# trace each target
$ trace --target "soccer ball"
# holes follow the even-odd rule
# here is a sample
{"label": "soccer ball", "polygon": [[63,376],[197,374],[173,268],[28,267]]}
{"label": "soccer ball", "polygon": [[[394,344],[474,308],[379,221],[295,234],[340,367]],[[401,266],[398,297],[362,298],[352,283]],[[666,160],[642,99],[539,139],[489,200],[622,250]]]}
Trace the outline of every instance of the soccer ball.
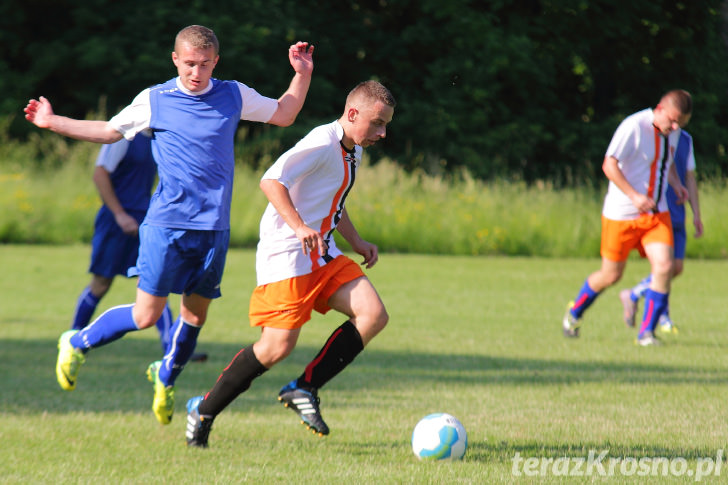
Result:
{"label": "soccer ball", "polygon": [[414,454],[421,460],[457,460],[462,458],[467,448],[467,434],[461,422],[451,415],[444,413],[434,413],[425,417],[418,422],[413,431],[411,443]]}

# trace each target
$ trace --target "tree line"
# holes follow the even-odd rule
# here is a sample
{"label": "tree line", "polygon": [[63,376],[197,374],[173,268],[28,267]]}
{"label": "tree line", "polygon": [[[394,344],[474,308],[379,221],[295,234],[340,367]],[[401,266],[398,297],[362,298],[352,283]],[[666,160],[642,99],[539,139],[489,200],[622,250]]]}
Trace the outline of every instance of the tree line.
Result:
{"label": "tree line", "polygon": [[309,4],[291,0],[202,1],[156,0],[10,0],[0,4],[0,42],[2,46],[0,116],[10,119],[9,135],[23,140],[33,129],[20,115],[27,99],[43,95],[50,99],[57,113],[81,118],[100,111],[108,118],[131,101],[140,90],[177,75],[171,61],[174,35],[185,25],[202,24],[214,29],[221,43],[220,60],[214,77],[239,80],[274,98],[285,90],[292,74],[286,55],[289,44],[304,39],[316,45],[314,78],[307,101],[294,127],[284,129],[242,124],[240,133],[250,164],[264,163],[266,151],[284,149],[314,125],[339,117],[347,92],[362,79],[378,79],[390,88],[399,102],[385,143],[371,149],[372,161],[386,156],[407,169],[449,174],[464,168],[478,178],[552,182],[555,186],[602,183],[601,163],[609,138],[623,117],[656,103],[663,92],[678,87],[693,93],[695,114],[688,128],[694,138],[700,173],[714,178],[728,175],[727,136],[728,1],[722,0],[683,1],[667,0],[524,0],[517,2],[501,0],[326,0]]}

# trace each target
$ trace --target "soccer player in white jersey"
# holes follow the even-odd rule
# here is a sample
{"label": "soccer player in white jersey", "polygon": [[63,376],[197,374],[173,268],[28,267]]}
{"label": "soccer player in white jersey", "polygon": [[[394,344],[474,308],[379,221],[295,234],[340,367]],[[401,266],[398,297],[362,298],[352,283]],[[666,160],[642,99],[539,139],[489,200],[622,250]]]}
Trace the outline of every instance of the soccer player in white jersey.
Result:
{"label": "soccer player in white jersey", "polygon": [[177,69],[178,77],[143,91],[125,109],[108,121],[77,120],[55,115],[48,99],[30,100],[24,111],[26,119],[38,126],[76,139],[101,143],[112,143],[123,138],[131,139],[142,130],[149,129],[153,132],[152,149],[160,180],[140,229],[140,246],[136,269],[139,279],[135,303],[111,308],[82,330],[65,332],[60,338],[56,372],[59,385],[69,391],[75,388],[79,369],[90,349],[108,344],[129,332],[152,327],[164,310],[169,292],[182,294],[179,320],[173,327],[168,351],[161,361],[151,364],[146,372],[155,390],[152,409],[159,423],[169,424],[174,411],[174,382],[193,353],[199,332],[206,319],[210,301],[220,296],[220,285],[228,246],[230,222],[229,217],[233,182],[235,133],[240,119],[285,126],[292,124],[301,109],[310,85],[313,68],[313,46],[299,41],[288,49],[288,59],[295,72],[289,87],[279,99],[267,98],[242,83],[213,79],[212,73],[219,60],[219,44],[213,30],[194,24],[181,30],[176,36],[172,60]]}
{"label": "soccer player in white jersey", "polygon": [[[702,237],[704,231],[699,203],[698,187],[695,175],[696,165],[694,154],[692,137],[687,131],[681,130],[679,142],[674,157],[675,166],[682,182],[687,189],[689,194],[688,201],[691,207],[693,225],[695,230],[693,237],[698,238]],[[678,204],[672,187],[668,187],[667,197],[673,231],[674,246],[672,279],[677,278],[683,272],[687,238],[685,204]],[[619,295],[624,310],[623,317],[627,326],[634,327],[636,314],[639,300],[649,288],[652,276],[648,275],[632,288],[622,290]],[[659,320],[658,327],[662,332],[677,334],[678,328],[669,316],[669,305]]]}
{"label": "soccer player in white jersey", "polygon": [[680,204],[689,196],[672,162],[677,145],[681,127],[687,125],[692,113],[692,102],[690,94],[683,90],[673,90],[664,94],[655,108],[642,110],[626,118],[618,127],[607,150],[602,168],[610,183],[603,207],[601,245],[602,266],[599,270],[589,275],[565,314],[562,324],[564,336],[578,338],[580,321],[584,312],[604,290],[616,283],[622,276],[629,254],[634,248],[649,259],[653,281],[645,295],[645,310],[636,343],[643,346],[660,344],[654,335],[654,329],[668,303],[673,257],[673,235],[666,197],[667,184],[672,185]]}
{"label": "soccer player in white jersey", "polygon": [[386,87],[376,81],[367,81],[356,86],[347,96],[344,112],[338,120],[316,128],[280,157],[263,176],[260,186],[270,202],[262,217],[256,259],[257,285],[251,298],[249,315],[251,326],[261,326],[260,339],[238,353],[224,370],[213,387],[204,397],[200,396],[188,400],[187,444],[191,446],[206,447],[213,420],[235,398],[249,388],[253,380],[289,355],[295,346],[302,327],[311,318],[312,309],[324,314],[332,308],[345,315],[347,320],[333,332],[318,354],[306,367],[302,374],[281,389],[278,400],[298,414],[304,424],[321,436],[330,432],[320,413],[318,390],[346,367],[387,324],[388,314],[375,289],[358,265],[336,247],[333,234],[337,229],[355,252],[363,256],[363,265],[370,269],[378,260],[378,247],[360,237],[345,208],[345,200],[353,185],[361,159],[362,149],[385,137],[387,125],[393,118],[395,99]]}

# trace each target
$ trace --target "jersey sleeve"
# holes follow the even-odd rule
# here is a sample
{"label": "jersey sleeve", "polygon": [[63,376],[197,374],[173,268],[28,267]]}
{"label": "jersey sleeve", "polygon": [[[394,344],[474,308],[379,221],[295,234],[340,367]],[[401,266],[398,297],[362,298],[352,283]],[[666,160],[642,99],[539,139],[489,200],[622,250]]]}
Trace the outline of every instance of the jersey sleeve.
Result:
{"label": "jersey sleeve", "polygon": [[628,117],[619,125],[612,138],[605,154],[606,157],[612,157],[621,162],[627,159],[631,158],[638,144],[637,136],[639,132]]}
{"label": "jersey sleeve", "polygon": [[241,120],[267,123],[276,111],[278,107],[278,103],[277,99],[268,98],[262,95],[252,88],[238,82],[238,85],[242,99]]}
{"label": "jersey sleeve", "polygon": [[126,107],[120,112],[109,120],[110,125],[122,134],[129,141],[133,140],[137,133],[145,129],[149,128],[151,118],[150,89],[146,89],[135,97],[131,104]]}
{"label": "jersey sleeve", "polygon": [[126,155],[130,144],[130,142],[124,138],[114,143],[103,145],[97,157],[95,165],[104,168],[108,173],[113,173]]}
{"label": "jersey sleeve", "polygon": [[326,145],[310,139],[304,138],[293,147],[279,157],[275,163],[262,176],[262,180],[273,179],[290,189],[296,181],[317,169],[323,159],[320,155],[321,151],[326,149]]}
{"label": "jersey sleeve", "polygon": [[694,145],[691,138],[690,146],[686,167],[687,171],[693,171],[693,173],[696,169],[696,162],[694,154]]}

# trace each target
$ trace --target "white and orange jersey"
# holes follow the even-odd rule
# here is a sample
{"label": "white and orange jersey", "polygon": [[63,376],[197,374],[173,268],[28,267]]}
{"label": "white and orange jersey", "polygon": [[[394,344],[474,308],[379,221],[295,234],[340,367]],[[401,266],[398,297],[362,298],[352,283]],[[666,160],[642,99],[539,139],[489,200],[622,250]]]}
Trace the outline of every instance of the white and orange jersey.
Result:
{"label": "white and orange jersey", "polygon": [[335,245],[333,233],[344,209],[345,200],[354,183],[356,171],[360,163],[362,148],[358,145],[349,153],[341,143],[343,129],[338,120],[315,128],[282,156],[266,171],[262,178],[276,180],[287,188],[293,203],[305,224],[321,233],[328,246],[328,252],[322,256],[317,253],[305,255],[302,251],[300,242],[291,227],[287,225],[272,205],[268,204],[260,222],[260,240],[257,247],[256,262],[257,284],[261,285],[307,274],[343,253]]}
{"label": "white and orange jersey", "polygon": [[[648,196],[657,202],[658,212],[668,211],[666,195],[670,165],[673,163],[675,150],[678,142],[680,130],[673,131],[665,138],[653,125],[654,115],[652,109],[648,108],[633,114],[623,120],[615,132],[605,155],[613,157],[618,161],[618,165],[627,180],[635,190]],[[627,220],[639,217],[639,211],[626,194],[610,181],[604,202],[602,214],[608,219],[617,220]]]}

